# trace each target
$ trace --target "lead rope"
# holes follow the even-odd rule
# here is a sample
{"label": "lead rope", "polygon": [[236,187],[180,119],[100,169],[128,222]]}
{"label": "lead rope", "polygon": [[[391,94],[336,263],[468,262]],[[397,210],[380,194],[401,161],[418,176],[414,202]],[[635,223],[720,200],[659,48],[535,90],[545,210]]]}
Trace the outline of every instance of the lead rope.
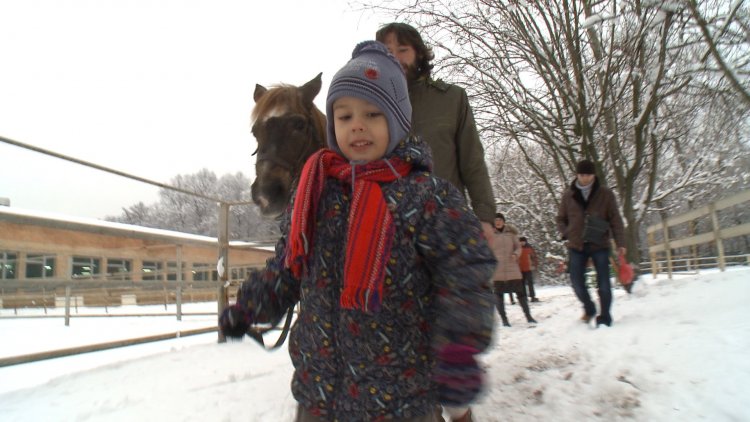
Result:
{"label": "lead rope", "polygon": [[276,325],[262,330],[260,330],[250,327],[247,331],[247,335],[251,337],[267,350],[273,350],[279,348],[284,342],[289,332],[294,311],[294,305],[288,308],[286,318],[280,335],[272,347],[267,347],[264,341],[263,334],[276,328]]}

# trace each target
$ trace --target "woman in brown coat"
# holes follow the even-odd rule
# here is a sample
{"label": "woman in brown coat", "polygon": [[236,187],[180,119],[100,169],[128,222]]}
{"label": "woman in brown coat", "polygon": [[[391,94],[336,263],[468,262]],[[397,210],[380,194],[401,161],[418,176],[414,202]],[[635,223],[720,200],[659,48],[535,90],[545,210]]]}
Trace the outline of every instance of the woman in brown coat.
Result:
{"label": "woman in brown coat", "polygon": [[521,251],[521,247],[516,231],[505,223],[503,214],[497,213],[494,221],[495,231],[491,244],[494,254],[498,261],[493,278],[495,292],[498,298],[497,307],[504,326],[510,327],[504,307],[503,293],[516,293],[518,300],[529,323],[537,323],[531,316],[518,262]]}

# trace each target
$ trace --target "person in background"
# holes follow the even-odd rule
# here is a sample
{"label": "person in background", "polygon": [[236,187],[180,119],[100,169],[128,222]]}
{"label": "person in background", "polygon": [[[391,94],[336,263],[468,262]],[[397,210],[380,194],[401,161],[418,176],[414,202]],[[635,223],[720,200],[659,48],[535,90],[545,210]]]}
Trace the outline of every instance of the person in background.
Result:
{"label": "person in background", "polygon": [[525,287],[527,290],[527,296],[531,302],[538,302],[539,300],[536,296],[534,286],[533,273],[538,267],[538,260],[536,252],[532,246],[528,242],[526,237],[523,236],[518,239],[521,245],[521,254],[519,260],[519,265]]}
{"label": "person in background", "polygon": [[299,313],[289,335],[288,350],[295,369],[290,387],[298,405],[296,422],[392,420],[406,422],[436,422],[435,407],[442,405],[454,421],[471,421],[470,404],[483,389],[482,370],[475,356],[489,347],[493,330],[493,297],[490,280],[496,261],[484,238],[480,223],[457,188],[432,174],[429,148],[409,132],[411,111],[403,69],[382,43],[370,40],[356,45],[351,60],[332,78],[326,101],[328,147],[313,154],[303,168],[292,204],[281,220],[282,236],[264,269],[254,271],[239,289],[236,303],[222,311],[218,325],[227,337],[242,337],[254,324],[280,321],[285,311],[299,303]]}
{"label": "person in background", "polygon": [[[591,160],[582,160],[576,164],[576,177],[562,195],[556,219],[557,228],[562,238],[567,241],[566,245],[569,253],[568,270],[572,286],[576,295],[583,305],[582,321],[588,324],[596,316],[596,325],[611,326],[613,322],[611,312],[612,299],[609,260],[611,237],[615,240],[619,254],[624,255],[626,251],[624,240],[624,227],[615,196],[611,190],[600,184],[596,176],[596,166]],[[596,315],[596,306],[591,299],[586,284],[586,266],[589,258],[593,263],[596,273],[596,281],[600,304],[599,316]]]}
{"label": "person in background", "polygon": [[504,326],[511,327],[506,314],[503,299],[503,293],[515,293],[521,306],[528,323],[536,323],[530,312],[518,262],[521,252],[521,247],[515,229],[505,223],[505,216],[501,213],[497,213],[495,219],[495,233],[492,238],[491,245],[498,262],[495,272],[492,278],[497,299],[497,308]]}
{"label": "person in background", "polygon": [[434,55],[432,49],[425,44],[419,32],[409,24],[393,22],[385,25],[376,32],[376,39],[386,45],[391,53],[397,58],[405,70],[408,83],[409,95],[412,107],[412,127],[415,134],[423,138],[432,150],[434,163],[434,174],[449,181],[463,193],[467,193],[473,210],[482,223],[485,234],[488,239],[492,237],[494,215],[496,211],[495,202],[488,171],[485,161],[483,145],[480,140],[466,91],[459,86],[431,78]]}

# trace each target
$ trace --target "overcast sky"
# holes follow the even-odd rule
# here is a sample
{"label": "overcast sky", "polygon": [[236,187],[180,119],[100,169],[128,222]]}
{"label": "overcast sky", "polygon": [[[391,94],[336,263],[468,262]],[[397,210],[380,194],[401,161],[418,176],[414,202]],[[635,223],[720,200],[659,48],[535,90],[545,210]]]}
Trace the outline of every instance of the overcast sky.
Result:
{"label": "overcast sky", "polygon": [[[242,0],[1,0],[0,13],[0,136],[30,144],[166,184],[177,174],[192,174],[205,167],[219,175],[241,171],[254,179],[252,158],[255,142],[249,131],[249,115],[253,105],[252,94],[256,82],[267,86],[281,82],[300,85],[323,71],[323,88],[315,102],[322,109],[330,77],[345,63],[357,41],[372,39],[377,28],[390,19],[352,11],[345,0],[274,0],[261,2]],[[121,209],[142,201],[148,205],[158,200],[157,188],[0,142],[0,198],[9,198],[12,206],[88,217],[120,214]]]}

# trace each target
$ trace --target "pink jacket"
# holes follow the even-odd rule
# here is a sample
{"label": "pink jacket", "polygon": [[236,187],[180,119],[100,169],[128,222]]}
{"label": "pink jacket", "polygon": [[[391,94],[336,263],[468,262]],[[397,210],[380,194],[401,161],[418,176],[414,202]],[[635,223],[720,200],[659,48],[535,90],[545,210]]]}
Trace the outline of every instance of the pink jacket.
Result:
{"label": "pink jacket", "polygon": [[502,281],[519,280],[523,278],[519,268],[518,261],[521,251],[521,246],[517,234],[513,228],[506,224],[503,232],[495,231],[491,244],[492,249],[498,262],[492,280],[495,281]]}

